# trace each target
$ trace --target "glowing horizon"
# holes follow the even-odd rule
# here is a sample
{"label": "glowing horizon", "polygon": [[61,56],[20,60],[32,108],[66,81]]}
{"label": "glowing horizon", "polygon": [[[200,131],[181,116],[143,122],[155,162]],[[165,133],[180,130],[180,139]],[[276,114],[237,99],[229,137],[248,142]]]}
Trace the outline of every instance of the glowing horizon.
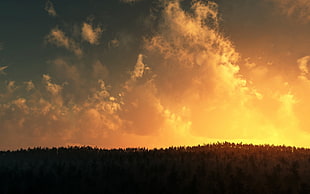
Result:
{"label": "glowing horizon", "polygon": [[[78,24],[69,22],[65,25],[51,23],[47,33],[42,37],[41,44],[54,50],[47,51],[47,70],[36,75],[39,79],[14,80],[10,77],[15,65],[0,64],[0,77],[3,81],[0,91],[0,149],[14,149],[22,147],[45,146],[87,145],[110,148],[117,147],[162,147],[204,144],[220,141],[310,147],[310,120],[307,118],[310,112],[310,80],[309,71],[310,59],[309,46],[310,40],[306,32],[310,31],[310,4],[301,0],[292,7],[291,0],[259,0],[261,9],[269,9],[270,14],[245,23],[230,23],[225,21],[225,14],[237,14],[229,11],[229,3],[222,5],[216,2],[175,0],[153,3],[148,14],[137,17],[136,22],[148,26],[151,30],[146,34],[140,35],[146,29],[135,29],[132,23],[118,32],[112,26],[105,26],[99,20],[104,16],[91,15]],[[47,1],[44,8],[48,16],[59,21],[63,13],[57,11],[57,0],[54,7],[53,1]],[[130,14],[137,7],[147,4],[144,0],[138,1],[120,1],[118,6],[125,6]],[[272,26],[268,21],[277,21],[271,17],[281,18],[278,28]],[[6,44],[2,47],[0,43],[0,57],[5,56]],[[258,21],[262,22],[266,28],[260,29],[253,24]],[[243,37],[237,36],[245,31],[254,33]],[[112,31],[110,39],[104,37],[108,30]],[[129,29],[133,31],[139,40],[128,33]],[[132,53],[130,45],[138,45]],[[136,63],[126,64],[134,59]],[[299,36],[289,35],[298,32]],[[250,37],[258,37],[262,40],[254,39]],[[23,69],[15,68],[15,72]]]}

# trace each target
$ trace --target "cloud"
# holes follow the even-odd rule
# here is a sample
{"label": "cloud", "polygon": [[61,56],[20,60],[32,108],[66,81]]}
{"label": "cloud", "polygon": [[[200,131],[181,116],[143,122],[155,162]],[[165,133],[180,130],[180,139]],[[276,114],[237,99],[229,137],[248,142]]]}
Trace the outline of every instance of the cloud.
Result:
{"label": "cloud", "polygon": [[8,68],[8,66],[3,66],[1,67],[0,68],[0,74],[4,72],[4,70]]}
{"label": "cloud", "polygon": [[159,99],[158,98],[157,89],[152,76],[149,77],[147,74],[150,70],[143,62],[143,55],[139,54],[135,67],[131,73],[131,77],[126,82],[124,85],[124,89],[125,89],[121,95],[121,104],[119,114],[122,121],[123,126],[122,127],[125,132],[132,133],[142,135],[146,135],[155,134],[159,132],[161,128],[165,121],[163,110],[164,110]]}
{"label": "cloud", "polygon": [[[248,87],[246,81],[239,76],[239,67],[236,63],[239,58],[239,54],[235,50],[230,41],[217,32],[217,25],[207,25],[218,23],[217,9],[217,5],[211,2],[206,4],[198,2],[192,5],[192,14],[187,13],[183,10],[178,2],[173,2],[168,4],[163,13],[164,18],[159,35],[152,37],[146,44],[146,48],[150,51],[146,54],[151,61],[155,61],[156,65],[150,64],[157,76],[155,80],[160,99],[164,99],[162,102],[167,109],[178,116],[184,106],[188,110],[189,114],[183,120],[191,122],[191,129],[194,134],[203,136],[214,137],[246,137],[247,135],[240,130],[239,133],[233,132],[232,126],[237,122],[243,122],[238,118],[242,117],[243,112],[247,110],[247,102],[256,97]],[[226,125],[220,121],[225,120]],[[234,106],[233,110],[230,106]]]}
{"label": "cloud", "polygon": [[45,4],[45,8],[44,8],[47,12],[49,15],[54,17],[58,15],[57,14],[53,4],[50,0],[47,0]]}
{"label": "cloud", "polygon": [[120,41],[116,39],[112,39],[114,40],[109,41],[109,47],[114,48],[116,48],[120,46]]}
{"label": "cloud", "polygon": [[[81,58],[59,57],[48,62],[51,66],[49,74],[43,74],[40,82],[31,81],[19,83],[14,81],[8,81],[0,86],[0,148],[14,148],[30,146],[54,146],[75,144],[82,145],[95,145],[105,147],[122,147],[135,146],[158,147],[176,145],[190,145],[225,140],[242,142],[308,145],[310,124],[308,117],[310,108],[307,102],[310,96],[309,67],[309,56],[299,58],[291,77],[283,74],[269,65],[256,63],[248,60],[244,67],[239,64],[242,58],[231,41],[220,32],[218,5],[212,2],[193,1],[188,11],[183,8],[181,1],[165,1],[161,8],[156,10],[158,15],[154,14],[156,25],[156,32],[140,38],[145,41],[140,46],[136,61],[128,71],[116,70],[124,80],[113,85],[106,62],[100,57],[81,60]],[[58,47],[62,47],[80,56],[82,51],[76,39],[81,38],[91,44],[98,44],[102,32],[91,24],[84,22],[81,29],[79,25],[77,35],[71,38],[58,28],[54,28],[46,38],[47,42]],[[124,43],[124,37],[120,36],[119,40],[109,42],[112,48]],[[127,56],[120,52],[120,56],[127,60]]]}
{"label": "cloud", "polygon": [[46,36],[46,41],[49,43],[59,47],[63,47],[71,51],[75,54],[79,56],[82,55],[82,51],[78,43],[77,43],[72,39],[66,36],[66,35],[63,31],[56,27],[57,28],[52,29],[50,33]]}
{"label": "cloud", "polygon": [[48,75],[44,74],[43,77],[43,82],[46,86],[46,90],[53,95],[57,95],[61,92],[62,88],[60,85],[54,84],[51,82],[51,77]]}
{"label": "cloud", "polygon": [[119,115],[122,120],[123,125],[122,129],[126,132],[141,135],[153,135],[158,133],[163,126],[165,120],[163,112],[163,108],[160,101],[157,96],[157,92],[154,83],[150,80],[147,82],[142,84],[132,85],[132,87],[123,93],[123,97],[122,104],[120,107]]}
{"label": "cloud", "polygon": [[[108,68],[104,65],[102,61],[98,59],[90,60],[87,63],[83,62],[78,58],[74,59],[70,59],[59,57],[49,62],[51,66],[50,69],[50,75],[53,75],[54,79],[55,79],[63,83],[63,95],[68,98],[77,103],[82,103],[88,98],[90,94],[97,90],[98,80],[109,80],[109,72]],[[111,87],[108,84],[107,87]]]}
{"label": "cloud", "polygon": [[[89,85],[93,92],[88,92],[88,98],[82,102],[78,102],[65,95],[64,91],[66,88],[64,83],[55,83],[50,75],[43,75],[41,84],[37,83],[36,88],[31,81],[27,82],[20,86],[14,82],[9,82],[6,87],[5,95],[0,92],[0,132],[4,135],[0,137],[1,144],[0,145],[1,149],[5,147],[8,148],[14,148],[39,145],[46,146],[66,145],[69,143],[93,144],[95,142],[99,142],[109,133],[119,127],[119,120],[115,112],[119,109],[119,105],[115,98],[110,95],[104,81],[100,80],[94,85]],[[16,97],[20,94],[24,97]]]}
{"label": "cloud", "polygon": [[145,68],[146,68],[144,63],[143,62],[143,55],[141,54],[139,54],[137,62],[133,71],[132,70],[131,78],[134,80],[138,78],[141,78],[143,75]]}
{"label": "cloud", "polygon": [[[58,27],[54,27],[56,28],[52,29],[45,39],[48,43],[52,44],[58,47],[63,47],[70,51],[72,51],[75,55],[80,56],[83,54],[80,44],[75,40],[74,39],[67,36],[64,31],[60,30]],[[103,30],[98,26],[94,28],[92,25],[84,22],[82,26],[81,32],[82,33],[77,36],[81,36],[82,40],[86,41],[91,44],[93,45],[97,45],[99,44],[99,40]]]}
{"label": "cloud", "polygon": [[310,64],[310,56],[306,56],[304,57],[303,57],[297,60],[298,66],[300,70],[302,75],[304,76],[308,74],[309,73],[309,69],[308,67]]}
{"label": "cloud", "polygon": [[35,86],[33,82],[31,81],[27,81],[26,83],[25,81],[26,89],[28,92],[36,88],[35,87]]}
{"label": "cloud", "polygon": [[82,37],[85,41],[89,42],[89,43],[94,45],[99,44],[99,40],[101,35],[103,31],[99,26],[95,27],[94,28],[91,24],[84,22],[82,26]]}
{"label": "cloud", "polygon": [[306,23],[310,21],[310,1],[308,0],[267,0],[274,2],[280,9],[282,14],[283,14],[289,17],[294,18],[302,22],[304,22]]}
{"label": "cloud", "polygon": [[121,2],[126,3],[133,3],[138,2],[143,0],[120,0]]}
{"label": "cloud", "polygon": [[[303,136],[309,137],[309,133],[304,134],[305,127],[299,126],[300,118],[298,108],[301,99],[307,99],[292,89],[294,81],[285,81],[289,78],[266,65],[262,66],[256,64],[247,70],[250,74],[255,73],[256,77],[250,81],[240,71],[240,55],[235,49],[232,42],[220,33],[218,27],[219,18],[216,4],[198,1],[192,4],[191,10],[187,12],[182,9],[179,1],[167,3],[162,14],[162,22],[156,35],[148,39],[145,45],[148,66],[150,66],[155,76],[154,81],[157,92],[157,97],[165,110],[178,119],[174,124],[180,123],[184,126],[188,126],[187,131],[188,136],[199,137],[206,137],[218,139],[240,139],[253,141],[280,142],[286,142],[302,144],[306,142]],[[306,69],[303,65],[299,65],[304,73]],[[299,64],[304,64],[306,59],[302,59]],[[299,138],[304,140],[298,142]]]}

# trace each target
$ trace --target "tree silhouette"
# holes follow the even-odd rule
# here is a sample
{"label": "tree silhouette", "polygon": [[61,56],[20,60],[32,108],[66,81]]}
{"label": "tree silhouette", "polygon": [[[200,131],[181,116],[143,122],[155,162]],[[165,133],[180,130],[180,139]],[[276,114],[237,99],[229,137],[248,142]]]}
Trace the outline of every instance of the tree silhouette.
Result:
{"label": "tree silhouette", "polygon": [[0,193],[125,193],[310,193],[310,150],[308,149],[282,146],[239,144],[225,142],[192,147],[173,147],[165,149],[158,149],[150,150],[143,148],[113,149],[109,150],[89,147],[45,148],[22,149],[15,151],[0,151]]}

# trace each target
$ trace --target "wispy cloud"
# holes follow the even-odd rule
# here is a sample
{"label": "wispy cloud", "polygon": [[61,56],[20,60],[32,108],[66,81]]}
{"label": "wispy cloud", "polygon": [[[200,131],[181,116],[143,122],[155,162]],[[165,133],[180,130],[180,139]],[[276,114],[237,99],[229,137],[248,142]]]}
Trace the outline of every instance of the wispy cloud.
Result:
{"label": "wispy cloud", "polygon": [[267,0],[276,3],[277,7],[280,8],[281,13],[287,16],[297,20],[305,23],[310,22],[310,1],[308,0]]}
{"label": "wispy cloud", "polygon": [[52,28],[51,32],[47,35],[46,40],[48,43],[55,45],[59,47],[63,47],[73,52],[77,55],[82,55],[82,49],[81,49],[79,44],[72,39],[67,36],[64,32],[57,27],[53,29]]}
{"label": "wispy cloud", "polygon": [[4,70],[8,68],[8,66],[3,66],[1,67],[0,68],[0,74],[4,72]]}
{"label": "wispy cloud", "polygon": [[31,81],[26,81],[28,82],[24,82],[26,88],[26,92],[27,90],[28,92],[36,88],[35,87],[35,86],[33,82]]}
{"label": "wispy cloud", "polygon": [[55,16],[53,17],[57,16],[57,14],[53,4],[50,0],[47,0],[45,4],[45,8],[44,8],[50,16]]}
{"label": "wispy cloud", "polygon": [[138,2],[143,0],[120,0],[121,2],[128,3],[133,3]]}
{"label": "wispy cloud", "polygon": [[84,40],[90,43],[91,44],[99,44],[99,40],[101,35],[103,31],[99,26],[95,27],[91,24],[84,22],[82,26],[82,36],[83,40]]}

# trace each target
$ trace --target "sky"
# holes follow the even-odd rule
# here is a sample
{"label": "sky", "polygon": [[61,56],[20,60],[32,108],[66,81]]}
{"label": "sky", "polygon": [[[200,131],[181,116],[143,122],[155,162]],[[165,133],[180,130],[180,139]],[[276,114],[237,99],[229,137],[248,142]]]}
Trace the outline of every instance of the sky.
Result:
{"label": "sky", "polygon": [[143,147],[147,148],[192,145],[211,143],[221,141],[310,147],[310,79],[310,0],[304,0],[169,0],[45,0],[35,1],[5,0],[0,3],[0,150],[42,146],[46,147],[78,145],[88,145],[106,148]]}

